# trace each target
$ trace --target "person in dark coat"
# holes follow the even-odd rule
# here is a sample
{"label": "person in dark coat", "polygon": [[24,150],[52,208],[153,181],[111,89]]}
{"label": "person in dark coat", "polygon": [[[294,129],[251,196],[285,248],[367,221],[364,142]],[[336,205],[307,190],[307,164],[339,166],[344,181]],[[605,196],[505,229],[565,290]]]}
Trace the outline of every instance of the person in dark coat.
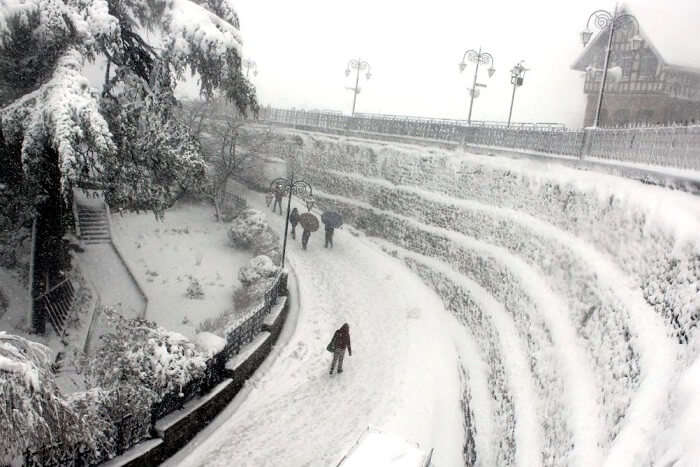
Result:
{"label": "person in dark coat", "polygon": [[351,344],[348,323],[344,323],[340,328],[336,330],[327,348],[328,350],[333,352],[333,359],[329,374],[332,375],[337,363],[337,373],[343,373],[342,366],[346,347],[349,355],[352,356]]}
{"label": "person in dark coat", "polygon": [[307,249],[307,245],[311,234],[311,231],[304,229],[302,235],[302,247],[305,251]]}
{"label": "person in dark coat", "polygon": [[327,225],[326,224],[325,231],[325,248],[332,248],[333,246],[333,240],[334,228]]}
{"label": "person in dark coat", "polygon": [[295,238],[295,229],[298,223],[298,218],[299,214],[297,208],[293,208],[293,209],[290,214],[289,221],[291,225],[291,236],[294,240]]}
{"label": "person in dark coat", "polygon": [[282,215],[282,201],[284,194],[281,188],[282,187],[275,187],[273,194],[274,196],[274,202],[272,210],[274,213],[276,207],[279,206],[279,214]]}

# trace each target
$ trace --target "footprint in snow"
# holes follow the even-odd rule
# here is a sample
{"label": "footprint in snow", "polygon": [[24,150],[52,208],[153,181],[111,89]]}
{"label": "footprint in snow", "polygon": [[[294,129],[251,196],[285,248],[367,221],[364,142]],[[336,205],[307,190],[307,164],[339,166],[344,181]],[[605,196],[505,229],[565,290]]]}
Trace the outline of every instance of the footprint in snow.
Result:
{"label": "footprint in snow", "polygon": [[421,315],[421,312],[419,308],[414,307],[407,310],[407,318],[410,319],[419,319]]}

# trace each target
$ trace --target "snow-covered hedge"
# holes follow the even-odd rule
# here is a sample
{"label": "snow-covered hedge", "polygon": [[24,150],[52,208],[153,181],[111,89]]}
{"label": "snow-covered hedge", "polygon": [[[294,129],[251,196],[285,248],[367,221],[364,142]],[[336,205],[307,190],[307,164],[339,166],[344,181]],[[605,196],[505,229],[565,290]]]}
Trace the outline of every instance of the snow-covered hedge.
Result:
{"label": "snow-covered hedge", "polygon": [[[340,211],[349,224],[400,247],[386,250],[402,259],[439,293],[445,303],[468,327],[488,365],[488,385],[496,402],[491,414],[472,414],[477,432],[480,416],[496,418],[493,454],[499,465],[511,463],[519,450],[517,429],[525,423],[519,398],[524,390],[508,369],[512,355],[504,346],[504,332],[493,311],[474,299],[474,286],[464,282],[466,277],[503,306],[526,353],[535,396],[534,409],[542,430],[541,464],[554,465],[584,459],[634,438],[618,436],[623,429],[634,431],[640,412],[629,408],[660,389],[649,383],[649,375],[666,367],[675,377],[698,357],[696,325],[700,315],[700,212],[692,197],[614,177],[548,166],[537,162],[481,157],[427,148],[420,149],[321,136],[300,135],[303,150],[289,160],[296,173],[313,183],[318,206]],[[647,419],[646,435],[638,431],[638,460],[648,462],[650,419],[658,420],[658,430],[674,425],[661,398]],[[684,458],[669,448],[657,450],[655,457]],[[674,341],[683,343],[678,362],[672,356]],[[586,439],[591,424],[599,424],[600,435]],[[655,356],[659,351],[671,358],[661,364]],[[445,274],[432,260],[444,265],[451,273]],[[661,383],[670,390],[670,375]]]}
{"label": "snow-covered hedge", "polygon": [[107,315],[112,326],[112,331],[102,336],[102,344],[89,363],[88,374],[95,387],[114,387],[125,381],[138,387],[143,391],[143,397],[149,397],[154,403],[160,401],[165,394],[179,394],[186,385],[201,378],[206,367],[207,356],[196,348],[195,344],[179,333],[169,331],[152,322],[144,320],[128,320],[108,309],[102,312]]}

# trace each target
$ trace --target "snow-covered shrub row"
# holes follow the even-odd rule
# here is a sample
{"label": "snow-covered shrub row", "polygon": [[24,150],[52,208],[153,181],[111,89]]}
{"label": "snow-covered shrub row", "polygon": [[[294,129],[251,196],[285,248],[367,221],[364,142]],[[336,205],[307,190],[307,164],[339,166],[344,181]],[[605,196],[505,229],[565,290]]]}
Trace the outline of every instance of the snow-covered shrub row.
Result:
{"label": "snow-covered shrub row", "polygon": [[[493,400],[494,413],[484,415],[495,418],[493,425],[498,430],[493,439],[502,443],[499,450],[496,445],[492,447],[492,452],[496,452],[496,465],[514,465],[515,441],[514,434],[516,422],[513,404],[513,397],[509,388],[513,387],[513,381],[508,381],[503,365],[503,357],[501,348],[498,344],[499,340],[498,335],[489,316],[474,302],[467,291],[457,285],[445,275],[436,272],[419,262],[408,258],[403,258],[407,265],[412,269],[429,285],[434,288],[443,301],[462,323],[469,328],[481,350],[483,355],[488,355],[490,365],[486,368],[490,395]],[[473,424],[467,427],[472,433],[479,429],[478,425]],[[388,249],[389,254],[397,254]]]}
{"label": "snow-covered shrub row", "polygon": [[[459,246],[444,236],[427,232],[403,219],[362,206],[345,206],[336,199],[333,204],[348,222],[363,230],[369,235],[384,238],[401,247],[442,261],[466,276],[471,277],[505,306],[511,314],[521,339],[527,343],[527,358],[539,390],[542,406],[537,409],[541,419],[549,421],[543,428],[547,444],[544,448],[544,458],[552,460],[554,466],[568,455],[572,440],[565,412],[567,388],[558,369],[560,365],[556,355],[566,349],[557,349],[552,340],[551,331],[543,320],[541,311],[522,285],[521,280],[503,264],[481,251]],[[318,201],[324,198],[317,191],[315,196]],[[489,358],[490,365],[496,363]]]}
{"label": "snow-covered shrub row", "polygon": [[279,247],[279,239],[267,222],[265,214],[255,209],[245,209],[232,222],[228,232],[228,237],[233,247],[244,249],[252,249],[254,256],[264,255],[268,256],[275,264],[279,264],[281,259],[281,253]]}
{"label": "snow-covered shrub row", "polygon": [[683,193],[670,193],[629,180],[560,167],[553,168],[538,162],[483,157],[432,150],[333,140],[323,136],[303,139],[307,147],[293,162],[298,172],[307,176],[306,170],[314,168],[382,178],[396,185],[416,186],[458,198],[468,199],[524,212],[576,235],[612,257],[641,286],[646,300],[677,329],[681,340],[691,336],[700,315],[700,299],[697,294],[700,281],[700,240],[696,234],[700,229],[695,218],[698,211],[686,208],[691,203]]}
{"label": "snow-covered shrub row", "polygon": [[[521,223],[515,216],[479,203],[465,203],[447,198],[431,199],[430,194],[407,187],[389,187],[381,183],[342,174],[326,172],[317,176],[316,171],[309,171],[313,180],[324,189],[334,189],[335,194],[364,201],[376,208],[415,218],[420,222],[445,228],[506,248],[514,254],[523,257],[545,274],[553,291],[567,299],[568,318],[574,323],[591,360],[595,363],[596,376],[605,390],[597,394],[605,415],[608,442],[615,437],[639,377],[639,358],[634,343],[630,341],[629,313],[614,295],[613,284],[602,283],[593,269],[586,267],[581,258],[576,257],[566,243],[566,238],[556,241],[543,237],[528,227],[527,219]],[[332,202],[330,208],[345,211],[347,207]],[[357,217],[350,211],[348,219]]]}

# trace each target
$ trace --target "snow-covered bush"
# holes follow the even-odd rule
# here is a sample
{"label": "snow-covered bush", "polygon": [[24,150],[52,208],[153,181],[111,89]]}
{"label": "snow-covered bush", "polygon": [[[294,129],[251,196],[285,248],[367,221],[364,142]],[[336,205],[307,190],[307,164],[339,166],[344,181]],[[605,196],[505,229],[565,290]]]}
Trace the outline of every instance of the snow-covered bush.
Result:
{"label": "snow-covered bush", "polygon": [[233,247],[245,249],[252,248],[254,240],[265,231],[269,227],[264,213],[254,209],[245,209],[238,217],[233,220],[228,232],[228,237]]}
{"label": "snow-covered bush", "polygon": [[209,356],[211,356],[222,351],[226,344],[226,340],[219,336],[213,333],[204,331],[205,332],[197,332],[195,340],[198,346]]}
{"label": "snow-covered bush", "polygon": [[192,276],[189,276],[189,284],[186,291],[186,297],[192,299],[202,299],[204,296],[204,292],[202,287],[198,279]]}
{"label": "snow-covered bush", "polygon": [[102,337],[102,344],[93,358],[88,361],[84,368],[88,380],[92,387],[112,388],[125,382],[141,389],[140,396],[154,403],[160,401],[167,394],[179,394],[184,386],[202,377],[206,366],[206,355],[197,350],[193,343],[180,334],[166,330],[152,322],[144,320],[128,320],[108,309],[103,311],[111,323],[113,330]]}
{"label": "snow-covered bush", "polygon": [[241,283],[246,287],[249,287],[262,279],[272,278],[278,273],[278,268],[268,256],[260,255],[253,258],[244,266],[239,269],[238,278]]}
{"label": "snow-covered bush", "polygon": [[279,246],[279,238],[270,227],[264,213],[254,209],[244,209],[239,216],[234,219],[228,232],[228,236],[232,246],[237,248],[246,249],[251,249],[255,256],[266,255],[276,264],[280,264],[281,254]]}

